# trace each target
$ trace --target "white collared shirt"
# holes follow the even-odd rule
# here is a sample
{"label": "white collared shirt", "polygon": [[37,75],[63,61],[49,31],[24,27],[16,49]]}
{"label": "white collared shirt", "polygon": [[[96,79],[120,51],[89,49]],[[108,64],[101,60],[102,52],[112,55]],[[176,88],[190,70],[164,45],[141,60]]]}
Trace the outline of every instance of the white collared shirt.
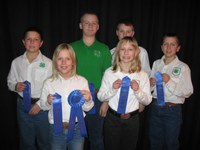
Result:
{"label": "white collared shirt", "polygon": [[139,90],[136,92],[132,90],[134,89],[129,88],[129,92],[128,96],[126,109],[125,113],[128,113],[136,110],[139,109],[139,103],[141,103],[144,105],[149,105],[152,100],[152,96],[151,96],[149,79],[147,73],[143,71],[138,72],[129,74],[125,74],[119,71],[115,72],[115,74],[112,70],[112,66],[105,71],[102,81],[101,86],[97,95],[99,100],[102,101],[109,101],[109,105],[113,110],[117,111],[121,88],[117,89],[115,89],[111,86],[113,86],[113,82],[117,80],[118,79],[122,79],[127,76],[128,78],[129,76],[130,80],[135,80],[137,81],[139,85]]}
{"label": "white collared shirt", "polygon": [[[68,97],[71,92],[75,90],[88,90],[89,92],[88,82],[84,77],[77,75],[74,76],[66,80],[59,75],[58,78],[52,81],[52,79],[51,78],[45,81],[41,97],[40,96],[41,102],[41,108],[44,110],[49,110],[49,114],[48,115],[49,119],[49,123],[52,124],[54,123],[53,118],[53,107],[47,101],[47,97],[49,94],[53,94],[52,95],[56,93],[60,95],[61,95],[62,108],[62,112],[63,122],[69,122],[70,114],[71,107],[68,102]],[[89,101],[84,103],[82,107],[82,110],[85,111],[89,111],[94,105],[94,103],[92,99]],[[83,113],[85,117],[85,113],[83,111]]]}
{"label": "white collared shirt", "polygon": [[[31,83],[31,97],[34,98],[39,98],[41,94],[41,89],[42,91],[43,84],[46,79],[51,76],[52,72],[52,63],[51,59],[50,59],[45,56],[39,51],[37,58],[30,63],[29,62],[26,56],[26,52],[22,55],[16,58],[12,61],[11,68],[7,78],[7,82],[9,90],[16,92],[15,89],[17,82],[21,82],[28,81]],[[23,93],[21,92],[17,92],[19,95],[23,97]],[[40,103],[38,100],[37,104],[39,105]]]}
{"label": "white collared shirt", "polygon": [[[151,74],[151,77],[155,78],[155,74],[158,70],[159,71],[162,73],[166,73],[170,76],[170,80],[167,83],[167,84],[164,83],[165,102],[170,102],[174,103],[183,104],[185,100],[185,98],[188,98],[193,92],[193,87],[191,79],[191,73],[190,69],[187,64],[184,63],[177,58],[179,57],[177,57],[170,63],[166,65],[165,66],[164,60],[165,56],[162,57],[162,58],[155,61],[154,61]],[[152,88],[153,92],[153,97],[156,98],[156,86],[155,86]]]}

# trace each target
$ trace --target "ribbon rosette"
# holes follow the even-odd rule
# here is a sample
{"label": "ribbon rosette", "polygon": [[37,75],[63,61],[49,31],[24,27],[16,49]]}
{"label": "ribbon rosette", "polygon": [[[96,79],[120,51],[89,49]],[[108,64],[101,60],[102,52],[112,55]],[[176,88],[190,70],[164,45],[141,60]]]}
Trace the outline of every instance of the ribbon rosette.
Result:
{"label": "ribbon rosette", "polygon": [[69,123],[67,138],[68,141],[72,140],[73,138],[74,129],[75,125],[76,117],[77,117],[79,128],[80,126],[81,136],[86,137],[87,135],[85,124],[84,118],[83,115],[82,106],[85,102],[85,100],[80,92],[80,90],[75,90],[71,92],[68,98],[68,102],[71,107],[71,109]]}

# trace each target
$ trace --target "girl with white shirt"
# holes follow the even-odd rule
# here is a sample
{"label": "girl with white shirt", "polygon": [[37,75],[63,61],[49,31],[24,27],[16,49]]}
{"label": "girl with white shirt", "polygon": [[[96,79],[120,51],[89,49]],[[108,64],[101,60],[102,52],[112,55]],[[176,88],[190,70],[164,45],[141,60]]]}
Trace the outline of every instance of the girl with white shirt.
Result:
{"label": "girl with white shirt", "polygon": [[[82,107],[82,112],[84,117],[85,115],[84,111],[88,111],[94,106],[91,95],[89,91],[88,81],[83,77],[76,74],[76,62],[77,64],[75,53],[72,47],[69,44],[63,43],[58,45],[54,52],[53,59],[53,74],[44,84],[41,97],[41,105],[44,110],[49,110],[49,123],[51,124],[50,129],[51,149],[61,150],[65,149],[72,150],[79,150],[83,149],[84,141],[84,137],[81,136],[81,124],[79,124],[78,119],[75,119],[76,123],[73,132],[73,139],[69,141],[66,140],[67,135],[69,127],[71,111],[71,107],[68,100],[70,93],[75,91],[80,90],[80,94],[84,100]],[[54,127],[54,119],[53,101],[57,98],[53,96],[56,93],[61,96],[62,112],[63,132],[56,133]]]}
{"label": "girl with white shirt", "polygon": [[[108,101],[109,107],[108,112],[105,119],[104,126],[105,148],[107,150],[114,149],[116,150],[126,148],[126,150],[132,150],[136,148],[137,141],[138,137],[139,125],[139,117],[138,115],[139,103],[146,105],[150,104],[151,100],[150,84],[149,81],[148,74],[141,69],[141,63],[139,57],[139,50],[137,41],[131,37],[123,37],[118,43],[116,49],[116,54],[113,66],[109,68],[105,71],[100,89],[98,95],[99,100],[104,101]],[[125,81],[126,78],[129,81]],[[122,109],[124,111],[118,111]]]}

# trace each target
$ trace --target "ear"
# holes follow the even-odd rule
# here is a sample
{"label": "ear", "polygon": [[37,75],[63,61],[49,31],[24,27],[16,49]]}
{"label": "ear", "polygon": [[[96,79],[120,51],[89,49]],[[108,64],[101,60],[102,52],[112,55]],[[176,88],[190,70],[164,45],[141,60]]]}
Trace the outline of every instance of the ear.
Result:
{"label": "ear", "polygon": [[177,52],[179,52],[181,47],[180,44],[177,48]]}
{"label": "ear", "polygon": [[116,31],[116,35],[119,36],[119,33],[117,29]]}
{"label": "ear", "polygon": [[135,31],[132,31],[132,35],[130,36],[134,37]]}
{"label": "ear", "polygon": [[41,41],[40,46],[40,48],[43,44],[43,41]]}
{"label": "ear", "polygon": [[82,29],[84,29],[82,27],[82,23],[79,23],[79,28]]}

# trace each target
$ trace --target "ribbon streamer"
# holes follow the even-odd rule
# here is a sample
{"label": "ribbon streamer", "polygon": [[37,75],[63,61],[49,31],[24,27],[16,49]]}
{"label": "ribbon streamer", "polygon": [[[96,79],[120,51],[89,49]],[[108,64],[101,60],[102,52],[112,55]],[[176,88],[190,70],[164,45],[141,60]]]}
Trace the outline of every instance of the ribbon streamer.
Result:
{"label": "ribbon streamer", "polygon": [[[90,94],[91,92],[93,103],[95,99],[95,91],[94,84],[93,83],[89,83]],[[96,114],[96,110],[95,105],[94,105],[91,110],[86,113],[88,114]],[[94,104],[95,104],[95,103],[94,102]]]}
{"label": "ribbon streamer", "polygon": [[125,76],[122,80],[122,84],[121,88],[120,95],[119,99],[117,112],[120,114],[125,114],[125,113],[127,102],[129,92],[130,82],[130,78],[126,76],[126,78]]}
{"label": "ribbon streamer", "polygon": [[157,99],[157,104],[160,106],[164,106],[165,104],[164,88],[163,83],[162,76],[161,71],[160,73],[159,71],[155,73],[156,81],[156,85]]}
{"label": "ribbon streamer", "polygon": [[31,107],[31,83],[28,81],[24,81],[24,84],[26,84],[26,86],[24,90],[23,91],[23,109],[25,113],[28,113],[30,111]]}
{"label": "ribbon streamer", "polygon": [[77,118],[80,129],[81,133],[81,136],[86,137],[87,135],[85,123],[83,115],[82,106],[85,102],[85,99],[83,98],[81,92],[80,94],[80,90],[75,90],[71,92],[68,98],[68,102],[71,107],[71,109],[69,123],[67,138],[67,141],[69,141],[73,139],[74,128],[75,126],[76,116]]}
{"label": "ribbon streamer", "polygon": [[60,95],[57,93],[56,92],[53,96],[56,98],[52,101],[53,109],[53,113],[54,125],[54,129],[55,133],[61,133],[63,130],[62,115],[62,108],[61,95]]}

